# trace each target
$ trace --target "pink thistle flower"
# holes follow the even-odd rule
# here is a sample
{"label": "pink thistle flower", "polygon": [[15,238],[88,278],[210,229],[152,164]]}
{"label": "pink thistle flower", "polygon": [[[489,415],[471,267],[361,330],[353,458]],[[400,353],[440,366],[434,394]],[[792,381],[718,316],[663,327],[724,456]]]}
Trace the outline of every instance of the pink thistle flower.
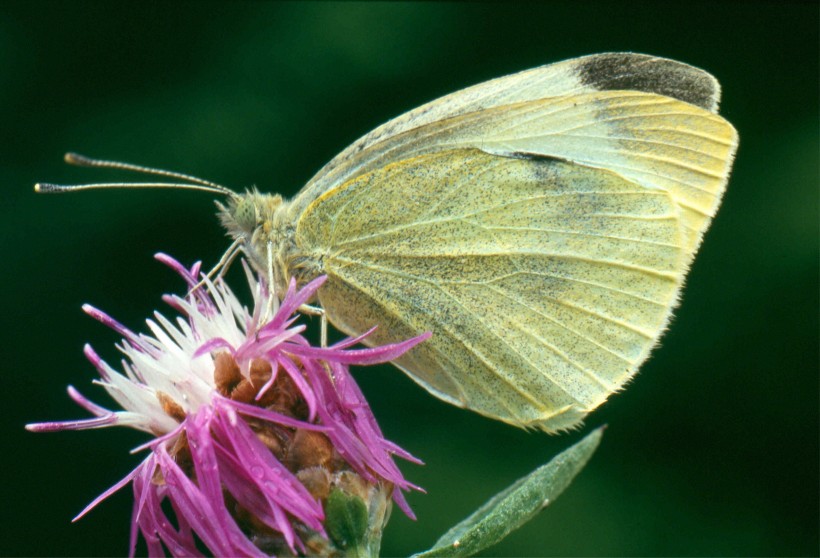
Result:
{"label": "pink thistle flower", "polygon": [[[147,323],[152,335],[136,334],[102,312],[86,305],[84,311],[124,336],[118,348],[125,356],[122,374],[114,370],[87,345],[84,352],[101,376],[97,381],[124,410],[112,411],[96,405],[69,385],[68,396],[96,417],[83,420],[29,424],[26,428],[34,432],[88,429],[119,425],[146,431],[156,437],[134,451],[149,449],[146,459],[128,475],[97,498],[74,519],[80,518],[111,494],[131,482],[134,496],[129,554],[134,555],[139,533],[145,539],[149,555],[201,556],[203,546],[216,555],[251,556],[338,553],[346,542],[336,537],[326,503],[337,494],[360,500],[367,509],[369,550],[378,552],[380,533],[389,515],[390,498],[410,517],[414,517],[401,491],[420,489],[404,479],[392,456],[419,463],[417,459],[384,438],[347,365],[364,365],[391,361],[428,337],[430,333],[399,343],[374,348],[348,349],[368,334],[327,347],[312,347],[302,335],[305,325],[295,325],[298,308],[309,300],[325,280],[323,276],[297,290],[294,281],[268,323],[260,322],[268,291],[245,267],[254,300],[254,310],[250,314],[225,283],[208,281],[187,298],[167,296],[163,299],[183,315],[172,322],[158,312]],[[178,272],[191,288],[198,283],[200,264],[188,270],[168,256],[160,254],[156,258]]]}

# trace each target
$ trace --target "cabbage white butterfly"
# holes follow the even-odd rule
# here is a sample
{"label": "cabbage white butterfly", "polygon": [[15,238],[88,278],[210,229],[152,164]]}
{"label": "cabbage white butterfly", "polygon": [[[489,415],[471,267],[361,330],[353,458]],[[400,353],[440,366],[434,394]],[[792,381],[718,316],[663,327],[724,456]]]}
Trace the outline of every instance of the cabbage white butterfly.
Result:
{"label": "cabbage white butterfly", "polygon": [[228,196],[218,215],[234,241],[215,270],[242,252],[281,294],[291,276],[303,282],[325,273],[328,277],[317,298],[330,323],[352,336],[379,325],[366,342],[380,345],[432,330],[435,335],[394,362],[425,389],[446,401],[517,426],[552,432],[574,426],[633,376],[662,334],[678,300],[686,272],[721,201],[737,145],[737,131],[716,113],[721,89],[710,74],[677,61],[630,53],[607,53],[577,58],[488,81],[435,100],[394,119],[368,133],[327,163],[292,200],[255,191],[240,194],[192,176],[69,155],[69,163],[144,171],[178,179],[185,183],[97,184],[75,186],[37,185],[38,192],[115,187],[175,187],[203,189]]}

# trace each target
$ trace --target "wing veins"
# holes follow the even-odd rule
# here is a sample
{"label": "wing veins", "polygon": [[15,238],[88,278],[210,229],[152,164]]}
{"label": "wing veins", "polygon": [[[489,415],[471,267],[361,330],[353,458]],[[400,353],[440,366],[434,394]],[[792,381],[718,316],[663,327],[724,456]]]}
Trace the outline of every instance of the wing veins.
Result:
{"label": "wing veins", "polygon": [[[604,284],[590,281],[586,281],[569,277],[548,273],[532,271],[516,271],[516,272],[503,275],[488,281],[475,283],[480,284],[486,284],[491,285],[495,282],[513,277],[517,275],[535,275],[544,277],[548,277],[564,281],[592,286],[620,294],[654,305],[666,308],[667,304],[643,297],[633,293]],[[470,282],[458,282],[461,284],[470,284]]]}
{"label": "wing veins", "polygon": [[600,319],[633,332],[647,339],[653,340],[656,337],[636,327],[621,320],[594,311],[544,294],[544,298],[551,300],[559,305],[567,307]]}
{"label": "wing veins", "polygon": [[[512,346],[502,337],[495,332],[494,328],[488,326],[483,318],[467,307],[456,297],[439,286],[431,282],[431,285],[447,296],[466,312],[467,312],[482,325],[485,331],[489,333],[510,349],[514,354],[518,355],[529,365],[530,369],[548,379],[557,387],[572,399],[579,403],[571,393],[570,393],[551,376],[545,371],[543,371],[538,367],[524,355],[514,350]],[[519,393],[543,409],[539,402],[530,394],[522,390],[513,384],[502,374],[495,374],[501,379]],[[499,366],[492,366],[493,369],[500,372]]]}
{"label": "wing veins", "polygon": [[[510,296],[500,289],[490,286],[490,289],[505,298],[518,305],[530,310],[581,339],[587,341],[631,366],[635,364],[626,357],[588,337],[582,333],[571,328],[562,322],[538,310],[531,307],[521,300]],[[525,331],[559,354],[572,365],[580,370],[610,392],[615,391],[616,387],[607,384],[604,379],[600,377],[594,372],[577,363],[567,356],[559,349],[555,348],[544,340],[539,336],[525,329],[520,329],[520,331]],[[512,318],[512,321],[518,322]]]}
{"label": "wing veins", "polygon": [[[556,254],[529,252],[515,252],[513,253],[507,252],[476,254],[462,254],[458,255],[448,254],[403,254],[401,258],[423,259],[446,258],[453,258],[462,257],[468,255],[484,257],[489,256],[527,256],[539,258],[571,259],[585,262],[596,265],[603,265],[625,269],[642,273],[666,279],[676,280],[678,278],[674,274],[670,274],[649,268],[606,260],[595,259],[567,254]],[[353,260],[338,254],[333,256],[333,259],[355,265],[365,265],[359,260]],[[379,256],[383,254],[378,252],[366,251],[358,251],[362,254]],[[388,269],[373,263],[367,264],[374,269]],[[416,277],[411,275],[407,275],[407,277]]]}
{"label": "wing veins", "polygon": [[[550,192],[496,204],[467,213],[406,223],[383,229],[376,232],[349,238],[335,246],[342,247],[346,245],[357,243],[364,240],[369,240],[406,230],[429,225],[459,221],[474,225],[476,224],[466,219],[467,218],[495,211],[516,204],[564,196],[579,195],[610,194],[625,195],[646,195],[648,191],[633,191],[613,192],[592,190],[585,192]],[[655,217],[649,216],[625,216],[616,214],[600,213],[594,213],[590,215],[618,218],[625,217],[637,219],[666,219],[671,218],[666,216]],[[333,236],[330,244],[334,247]],[[348,206],[349,200],[344,207]]]}
{"label": "wing veins", "polygon": [[[405,323],[399,313],[379,302],[367,291],[358,283],[347,278],[344,281],[344,283],[354,288],[381,308],[384,313],[389,316],[393,316],[397,321]],[[468,399],[461,383],[456,380],[451,374],[447,373],[448,378],[452,381],[459,390],[460,401],[463,403]],[[449,362],[454,368],[457,368],[450,358],[444,353],[432,344],[425,349],[429,350],[433,350],[445,360]],[[449,333],[460,342],[462,341],[454,335],[444,324],[441,328]],[[406,277],[412,279],[416,279],[425,283],[424,279],[418,279],[414,277]],[[485,392],[489,395],[493,395],[489,392]]]}
{"label": "wing veins", "polygon": [[[622,169],[620,170],[633,171],[640,175],[655,177],[672,181],[687,188],[690,188],[703,193],[711,197],[716,197],[716,192],[683,181],[673,177],[655,172],[650,172],[646,169],[636,168],[621,164],[609,163],[607,168],[613,170]],[[635,157],[641,157],[642,155],[636,154]],[[661,188],[665,191],[669,191],[665,188]],[[717,178],[723,179],[722,175]],[[679,166],[681,165],[673,164],[675,166]]]}
{"label": "wing veins", "polygon": [[[647,115],[635,114],[620,116],[596,117],[593,122],[583,122],[560,129],[556,128],[559,122],[553,122],[550,130],[536,137],[551,135],[578,137],[574,134],[567,133],[597,127],[601,124],[611,124],[638,119],[647,119],[661,117],[687,116],[694,117],[703,116],[687,112],[670,112],[668,113],[655,113]],[[492,137],[501,140],[505,138],[501,134],[527,127],[537,120],[544,119],[565,110],[578,107],[571,106],[555,111],[537,113],[534,106],[531,112],[536,113],[525,118],[511,122],[509,126],[497,129],[500,133]],[[585,107],[587,115],[593,112],[603,112],[593,106]],[[529,137],[534,136],[523,136],[514,133],[514,138]],[[568,124],[571,120],[577,120],[580,113],[567,121]]]}
{"label": "wing veins", "polygon": [[[458,342],[472,354],[476,355],[494,375],[508,385],[515,391],[528,400],[537,408],[541,410],[545,410],[541,402],[537,400],[529,393],[522,391],[501,373],[501,369],[484,355],[466,342],[464,338],[455,331],[450,328],[442,321],[438,320],[437,325],[450,334],[451,338]],[[406,275],[396,272],[393,274],[409,278],[414,279],[423,283],[427,283],[430,287],[435,288],[453,300],[452,295],[443,290],[436,284],[424,279]],[[515,416],[515,412],[509,407],[507,407],[503,400],[497,397],[496,393],[489,391],[483,386],[479,386],[484,392],[494,400],[498,401],[509,411],[511,415]],[[368,266],[360,263],[364,267],[377,268],[392,274],[394,270],[377,266]],[[458,368],[450,359],[444,356],[454,368]],[[488,329],[481,319],[479,320],[486,330]],[[563,391],[572,398],[571,394],[567,393],[564,389],[558,386]],[[459,306],[463,307],[458,300],[454,300]],[[364,293],[358,284],[358,290]],[[352,284],[351,280],[344,283]],[[369,299],[373,300],[373,297],[368,295]],[[394,312],[390,312],[395,316],[398,315]],[[490,330],[493,335],[498,336]],[[448,377],[453,376],[448,373]]]}
{"label": "wing veins", "polygon": [[[501,230],[522,231],[526,231],[550,233],[596,238],[602,238],[632,242],[656,246],[663,246],[667,247],[678,248],[678,245],[642,239],[631,238],[602,234],[597,234],[585,232],[571,231],[533,227],[500,226],[496,225],[483,225],[479,223],[473,223],[477,226],[490,231]],[[601,214],[593,214],[597,216]]]}
{"label": "wing veins", "polygon": [[[667,163],[673,166],[688,170],[692,172],[716,179],[722,179],[724,175],[719,173],[691,165],[678,161],[648,155],[637,152],[633,154],[634,157],[663,162]],[[669,179],[679,183],[710,195],[714,195],[714,192],[679,180],[668,176],[655,173],[651,173],[641,169],[637,169],[623,165],[618,165],[614,163],[609,163],[607,167],[601,167],[594,163],[587,163],[573,159],[572,160],[580,164],[585,164],[597,168],[601,168],[605,170],[610,170],[618,168],[633,171],[637,171],[643,174]],[[529,136],[517,136],[505,140],[502,138],[496,141],[502,143],[505,141],[536,140],[544,137],[544,135],[533,135]],[[617,149],[611,149],[598,148],[595,152],[619,155],[623,152]],[[644,140],[632,138],[616,138],[628,141],[634,141],[643,142]],[[669,147],[678,148],[679,146],[672,144],[659,143]],[[490,143],[496,143],[495,139]],[[702,152],[695,151],[697,154]]]}
{"label": "wing veins", "polygon": [[[547,298],[561,305],[580,311],[622,327],[649,339],[653,339],[654,336],[634,327],[630,324],[623,322],[612,317],[597,313],[591,310],[562,301],[556,298],[543,295]],[[452,298],[452,296],[441,288],[438,284],[428,279],[414,275],[401,272],[391,267],[380,265],[372,262],[368,263],[346,260],[353,265],[357,265],[382,272],[391,274],[409,279],[426,283],[432,287],[437,288]],[[666,278],[664,275],[650,270],[656,275]],[[605,263],[599,260],[589,260],[594,263]],[[476,282],[472,282],[473,285],[482,285],[482,283]]]}
{"label": "wing veins", "polygon": [[367,192],[367,188],[362,188],[359,192],[355,192],[338,210],[333,217],[330,238],[330,244],[333,245],[335,241],[336,236],[337,224],[341,221],[340,217],[346,212],[351,203],[359,199],[360,196]]}
{"label": "wing veins", "polygon": [[[530,360],[513,349],[505,339],[497,334],[494,330],[487,325],[483,319],[468,308],[458,299],[435,283],[425,279],[407,275],[387,267],[357,262],[358,265],[407,278],[411,278],[429,285],[448,297],[466,312],[472,316],[481,324],[485,331],[495,337],[516,354],[527,362],[532,370],[548,378],[567,395],[574,400],[576,399],[559,384],[547,373],[542,371],[537,367]],[[502,374],[500,368],[469,345],[461,336],[445,327],[446,330],[466,348],[481,359],[489,369],[495,372],[495,376],[503,381],[514,390],[533,403],[536,407],[543,409],[539,401],[527,392],[523,391]]]}
{"label": "wing veins", "polygon": [[[602,140],[607,142],[613,140],[627,141],[650,145],[658,145],[686,151],[711,158],[721,162],[725,160],[725,158],[693,148],[682,145],[660,141],[621,135],[606,135],[582,133],[571,134],[569,133],[555,133],[551,132],[546,134],[540,135],[500,137],[492,141],[507,142],[514,141],[523,137],[530,139],[558,135],[562,137],[566,137],[580,139],[589,139]],[[707,140],[727,147],[731,147],[731,142],[727,142],[720,140],[717,136],[706,135],[688,131],[684,132],[674,128],[642,128],[642,130],[663,131],[674,132]],[[604,151],[598,148],[598,151],[611,153],[613,152],[618,153],[618,150],[608,150]]]}
{"label": "wing veins", "polygon": [[[431,215],[448,199],[454,195],[464,184],[462,181],[458,181],[459,186],[457,186],[455,180],[447,194],[436,201],[425,213],[425,215]],[[494,167],[491,169],[486,167],[481,170],[481,172],[475,177],[474,182],[484,176],[489,172],[496,169]]]}
{"label": "wing veins", "polygon": [[[599,107],[596,103],[607,99],[594,99],[590,103],[579,106],[575,104],[566,104],[550,111],[544,111],[542,106],[537,102],[562,97],[546,97],[532,102],[532,106],[526,111],[522,110],[519,114],[520,117],[529,116],[519,120],[511,122],[510,126],[501,130],[507,132],[530,124],[536,120],[548,117],[553,117],[561,112],[573,109],[578,111],[571,120],[577,120],[580,114],[601,113],[608,107]],[[562,135],[567,131],[581,129],[601,123],[613,122],[635,118],[643,118],[659,116],[689,115],[693,113],[681,112],[673,112],[671,113],[660,113],[642,116],[638,115],[631,115],[619,117],[614,116],[601,118],[596,117],[594,123],[587,122],[573,127],[569,127],[562,130],[555,130],[550,133]],[[650,94],[650,99],[644,99],[640,102],[623,103],[612,108],[622,109],[648,105],[661,105],[681,102],[667,97],[663,99]],[[636,97],[647,97],[645,93],[637,93]],[[620,95],[624,100],[630,96]]]}

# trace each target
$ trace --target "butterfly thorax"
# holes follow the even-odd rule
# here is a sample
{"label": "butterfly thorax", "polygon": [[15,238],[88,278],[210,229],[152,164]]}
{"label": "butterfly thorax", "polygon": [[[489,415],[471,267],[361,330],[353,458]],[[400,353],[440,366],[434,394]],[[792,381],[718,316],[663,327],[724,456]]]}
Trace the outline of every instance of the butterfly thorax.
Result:
{"label": "butterfly thorax", "polygon": [[310,278],[305,276],[301,265],[293,265],[297,255],[294,224],[287,218],[288,203],[279,194],[263,194],[254,189],[230,198],[227,205],[216,202],[219,209],[219,217],[229,236],[241,242],[242,250],[261,277],[268,278],[269,272],[273,274],[274,287],[278,293],[284,293],[291,277],[296,276],[298,282],[302,283]]}

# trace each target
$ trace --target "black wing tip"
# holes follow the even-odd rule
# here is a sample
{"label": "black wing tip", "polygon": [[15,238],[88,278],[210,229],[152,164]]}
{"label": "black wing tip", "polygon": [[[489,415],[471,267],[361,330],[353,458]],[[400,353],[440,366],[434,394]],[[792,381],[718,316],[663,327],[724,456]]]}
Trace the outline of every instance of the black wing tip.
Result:
{"label": "black wing tip", "polygon": [[720,97],[720,86],[716,79],[709,73],[684,63],[673,60],[648,55],[632,53],[606,53],[589,56],[579,59],[576,72],[581,83],[599,90],[631,90],[664,95],[702,108],[716,113]]}

